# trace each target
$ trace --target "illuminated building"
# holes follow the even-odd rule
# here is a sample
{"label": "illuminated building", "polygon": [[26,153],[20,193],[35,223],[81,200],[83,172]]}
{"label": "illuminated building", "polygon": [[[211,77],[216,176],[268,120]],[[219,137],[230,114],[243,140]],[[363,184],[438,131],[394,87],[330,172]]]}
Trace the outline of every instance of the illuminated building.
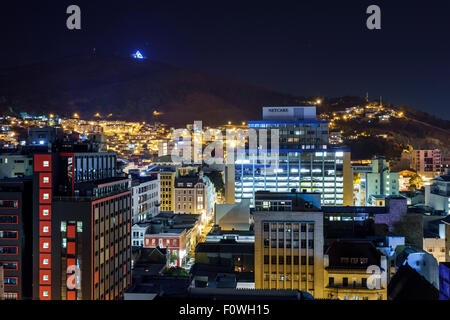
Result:
{"label": "illuminated building", "polygon": [[175,200],[175,178],[177,175],[176,169],[172,171],[159,171],[160,181],[161,207],[161,211],[174,211],[175,205],[174,206]]}
{"label": "illuminated building", "polygon": [[418,174],[427,178],[433,178],[441,173],[441,152],[438,148],[434,150],[413,150],[410,154],[411,164],[411,168],[415,170]]}
{"label": "illuminated building", "polygon": [[9,153],[5,154],[0,154],[0,179],[10,178],[27,177],[31,177],[33,173],[33,158],[31,155],[16,153]]}
{"label": "illuminated building", "polygon": [[425,205],[432,207],[436,211],[440,211],[447,215],[450,215],[450,175],[444,175],[433,179],[433,184],[425,186]]}
{"label": "illuminated building", "polygon": [[390,172],[389,166],[384,157],[374,157],[369,165],[352,166],[355,182],[354,181],[355,195],[355,205],[359,206],[372,205],[381,206],[376,203],[379,198],[383,199],[387,196],[394,195],[394,196],[399,194],[399,174],[397,173]]}
{"label": "illuminated building", "polygon": [[214,189],[212,183],[209,178],[203,175],[201,171],[198,176],[190,177],[192,176],[183,176],[175,179],[175,183],[174,212],[177,213],[201,214],[203,213],[212,214],[213,210],[214,196]]}
{"label": "illuminated building", "polygon": [[31,179],[19,179],[10,179],[0,180],[0,264],[3,268],[4,276],[4,280],[5,298],[12,300],[21,300],[25,298],[31,298],[31,280],[33,266],[31,261],[32,253],[32,200],[32,186]]}
{"label": "illuminated building", "polygon": [[129,188],[129,179],[116,174],[116,157],[115,153],[93,152],[75,152],[76,146],[63,145],[64,152],[34,154],[33,194],[37,195],[34,201],[33,246],[33,299],[42,300],[112,300],[121,298],[131,282],[131,192]]}
{"label": "illuminated building", "polygon": [[255,289],[289,289],[306,291],[316,298],[323,298],[323,279],[324,275],[323,262],[323,214],[320,210],[320,194],[296,193],[281,193],[259,192],[255,195],[256,206],[254,214],[255,249]]}
{"label": "illuminated building", "polygon": [[[325,298],[344,300],[387,300],[387,283],[386,272],[381,272],[387,270],[387,258],[369,241],[342,241],[334,241],[328,248],[324,256],[325,276],[324,274],[325,282],[324,294]],[[378,276],[372,276],[373,270]]]}
{"label": "illuminated building", "polygon": [[144,236],[144,247],[147,248],[157,248],[156,247],[168,249],[170,258],[170,265],[181,266],[185,264],[185,258],[189,252],[194,250],[198,240],[198,232],[200,221],[200,215],[192,214],[175,214],[168,212],[161,212],[159,215],[153,218],[148,227]]}
{"label": "illuminated building", "polygon": [[132,175],[131,187],[132,193],[132,220],[133,224],[149,219],[155,216],[159,213],[160,199],[160,183],[159,176],[155,174],[151,176],[138,176]]}
{"label": "illuminated building", "polygon": [[272,171],[268,170],[272,164],[264,159],[258,160],[255,151],[247,150],[246,160],[236,159],[235,164],[235,197],[237,203],[242,199],[251,199],[253,207],[254,196],[257,191],[265,190],[275,192],[287,192],[292,189],[303,190],[307,192],[318,192],[322,194],[322,205],[352,205],[352,177],[349,150],[340,148],[328,148],[328,121],[315,120],[315,107],[263,107],[263,121],[248,121],[248,129],[254,129],[258,132],[263,129],[267,129],[267,152],[270,152],[270,129],[279,129],[279,157],[278,168]]}

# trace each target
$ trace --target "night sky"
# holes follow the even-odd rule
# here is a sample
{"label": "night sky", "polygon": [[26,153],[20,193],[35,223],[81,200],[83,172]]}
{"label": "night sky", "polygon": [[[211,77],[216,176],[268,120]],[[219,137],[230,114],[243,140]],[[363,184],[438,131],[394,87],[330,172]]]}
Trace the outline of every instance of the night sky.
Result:
{"label": "night sky", "polygon": [[[133,0],[119,1],[40,0],[36,1],[2,1],[0,15],[0,32],[1,38],[0,67],[20,65],[91,52],[95,46],[98,53],[127,56],[139,48],[150,59],[178,66],[203,70],[289,93],[308,96],[313,95],[327,96],[364,95],[367,91],[371,100],[383,95],[383,100],[398,104],[404,104],[429,112],[446,119],[450,119],[449,97],[450,89],[450,2],[445,0],[411,1],[366,1],[362,0],[330,1],[212,1]],[[69,31],[66,27],[66,7],[72,4],[80,5],[82,13],[82,31]],[[366,27],[366,8],[372,4],[380,5],[382,14],[382,30],[369,31]]]}

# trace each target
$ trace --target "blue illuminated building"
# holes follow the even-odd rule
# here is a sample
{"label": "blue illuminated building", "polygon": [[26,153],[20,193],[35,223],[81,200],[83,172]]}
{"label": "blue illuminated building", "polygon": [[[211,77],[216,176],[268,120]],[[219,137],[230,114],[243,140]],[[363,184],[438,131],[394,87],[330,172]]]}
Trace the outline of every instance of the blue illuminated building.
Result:
{"label": "blue illuminated building", "polygon": [[245,159],[236,159],[235,164],[235,199],[238,203],[243,199],[250,199],[252,208],[254,204],[255,192],[264,190],[274,192],[289,192],[293,189],[300,191],[321,193],[321,199],[322,205],[336,205],[341,206],[352,205],[352,179],[349,149],[343,148],[330,148],[328,144],[328,121],[316,120],[316,112],[315,107],[263,107],[263,121],[248,121],[248,128],[258,131],[262,129],[269,129],[267,133],[267,152],[270,153],[270,129],[279,129],[279,162],[277,170],[267,170],[271,165],[270,161],[263,160],[251,156],[252,152],[247,151]]}

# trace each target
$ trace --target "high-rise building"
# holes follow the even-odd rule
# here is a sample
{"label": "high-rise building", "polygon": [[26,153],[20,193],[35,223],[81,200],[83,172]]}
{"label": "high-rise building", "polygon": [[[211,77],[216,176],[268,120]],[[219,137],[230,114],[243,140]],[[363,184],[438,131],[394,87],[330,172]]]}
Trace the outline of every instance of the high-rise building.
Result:
{"label": "high-rise building", "polygon": [[323,279],[324,275],[323,262],[323,214],[320,210],[320,194],[296,193],[281,193],[257,192],[255,196],[256,206],[254,214],[255,249],[255,289],[289,289],[307,291],[316,298],[323,298]]}
{"label": "high-rise building", "polygon": [[4,275],[5,295],[6,299],[20,300],[25,298],[31,298],[32,278],[32,270],[33,268],[31,259],[32,253],[32,188],[31,179],[21,179],[16,178],[0,180],[0,265],[3,269]]}
{"label": "high-rise building", "polygon": [[[328,121],[316,120],[315,107],[263,107],[263,121],[248,121],[248,128],[260,132],[264,129],[268,130],[267,135],[267,154],[271,153],[271,129],[279,129],[279,156],[278,167],[274,170],[268,170],[273,164],[264,157],[259,157],[256,150],[247,150],[245,159],[236,159],[235,164],[235,197],[237,203],[242,199],[250,199],[253,207],[255,192],[263,190],[278,192],[288,192],[292,189],[303,190],[307,192],[317,192],[322,194],[321,200],[323,205],[352,205],[352,176],[349,150],[344,148],[331,148],[328,144]],[[260,140],[264,135],[259,135]]]}
{"label": "high-rise building", "polygon": [[115,153],[99,152],[76,152],[76,146],[64,146],[65,152],[35,153],[34,158],[33,192],[36,196],[33,202],[33,266],[33,299],[48,300],[110,300],[122,298],[125,291],[131,284],[131,192],[129,188],[130,179],[116,173],[116,157]]}
{"label": "high-rise building", "polygon": [[411,163],[411,168],[415,170],[419,174],[423,176],[428,178],[432,178],[440,174],[441,170],[441,152],[438,148],[433,150],[413,150],[410,154],[411,160],[410,165]]}
{"label": "high-rise building", "polygon": [[161,206],[161,211],[174,211],[175,185],[175,178],[177,177],[177,173],[176,169],[171,169],[167,168],[163,169],[159,172],[160,180],[160,184]]}

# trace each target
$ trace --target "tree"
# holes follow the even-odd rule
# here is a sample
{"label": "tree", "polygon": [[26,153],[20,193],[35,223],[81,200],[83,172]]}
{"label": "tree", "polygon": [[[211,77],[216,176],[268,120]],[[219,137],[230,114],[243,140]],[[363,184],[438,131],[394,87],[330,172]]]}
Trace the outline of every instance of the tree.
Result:
{"label": "tree", "polygon": [[225,193],[225,189],[222,174],[218,171],[212,171],[204,174],[210,179],[213,184],[215,188],[218,193],[223,194]]}
{"label": "tree", "polygon": [[422,186],[423,181],[421,177],[417,174],[416,174],[410,178],[409,183],[409,189],[410,191],[414,191],[418,189]]}

